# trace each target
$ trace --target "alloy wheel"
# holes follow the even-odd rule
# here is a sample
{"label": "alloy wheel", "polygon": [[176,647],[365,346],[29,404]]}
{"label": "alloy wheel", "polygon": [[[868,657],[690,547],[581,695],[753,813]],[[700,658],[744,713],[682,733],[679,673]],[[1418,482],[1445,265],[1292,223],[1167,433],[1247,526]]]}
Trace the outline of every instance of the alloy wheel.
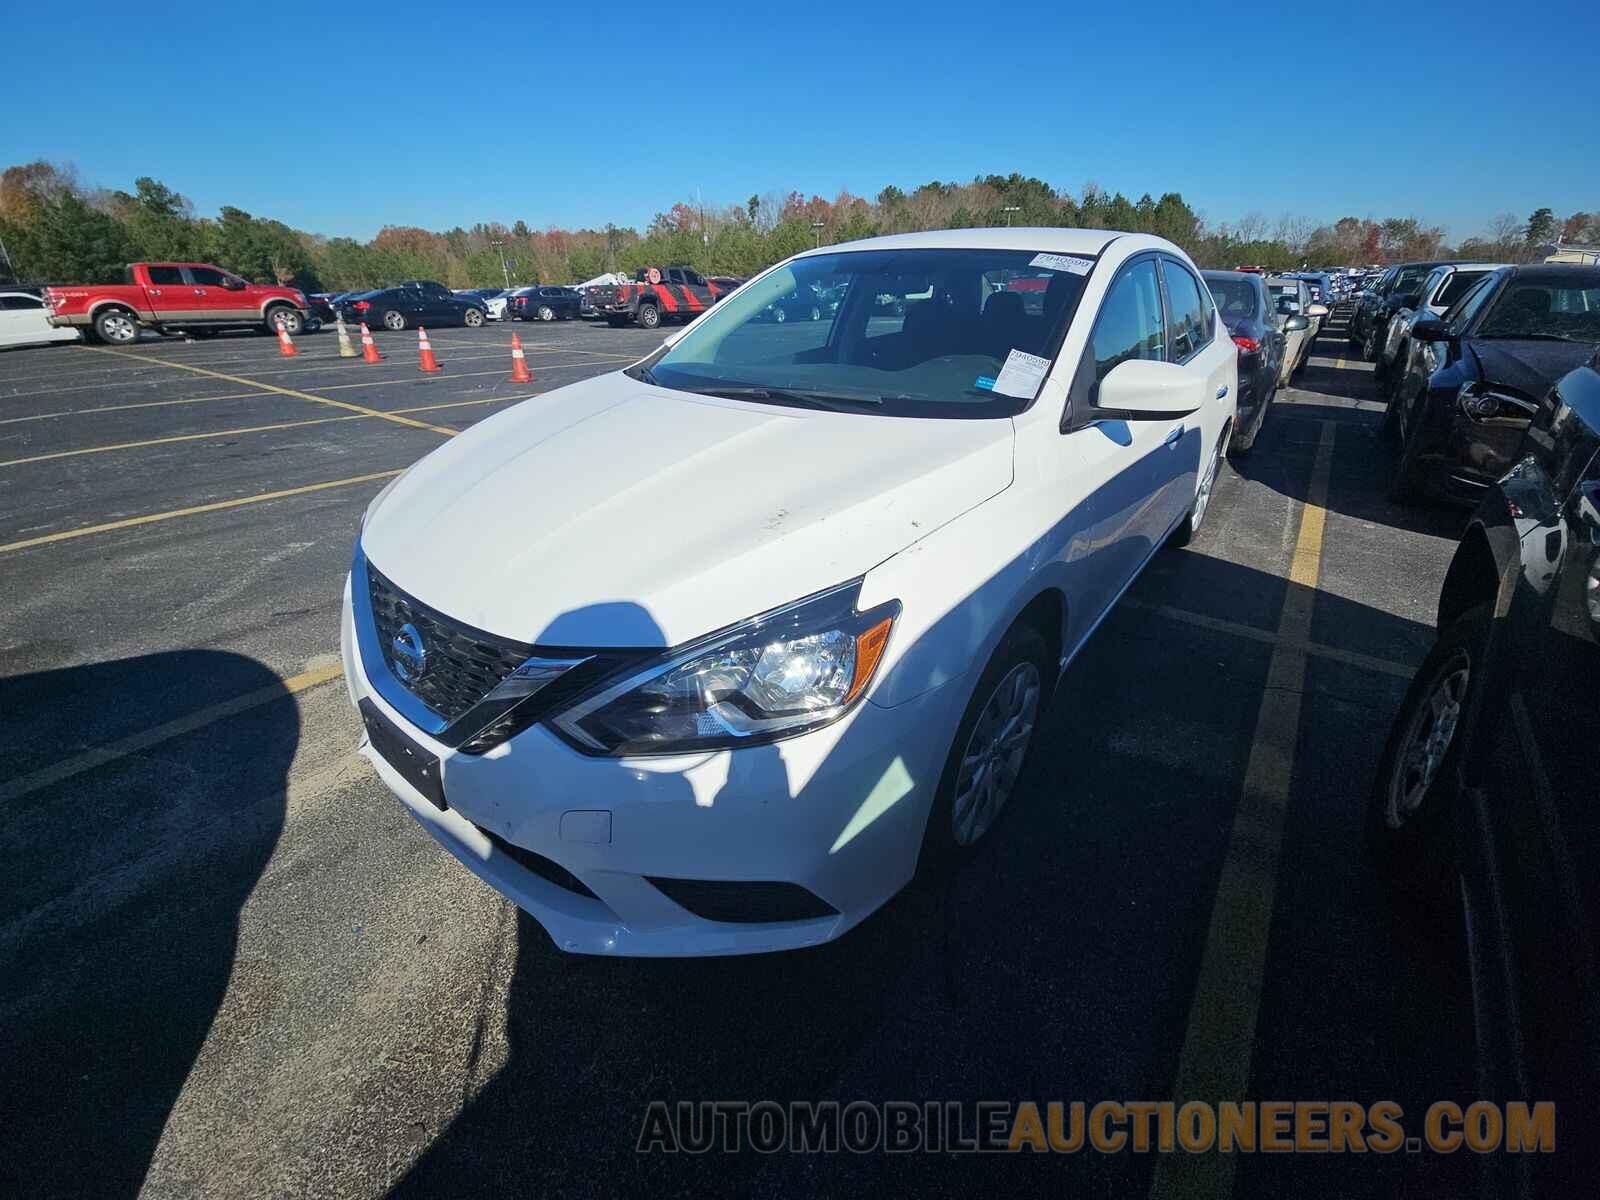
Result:
{"label": "alloy wheel", "polygon": [[121,313],[115,313],[102,318],[100,322],[100,331],[107,340],[119,343],[131,342],[137,337],[137,329],[132,319]]}
{"label": "alloy wheel", "polygon": [[961,759],[952,808],[952,834],[957,845],[970,846],[983,837],[1005,805],[1016,784],[1037,720],[1041,695],[1041,679],[1037,666],[1032,661],[1019,663],[998,682],[976,721]]}
{"label": "alloy wheel", "polygon": [[1448,663],[1411,715],[1402,751],[1398,757],[1385,800],[1385,821],[1391,829],[1401,828],[1421,807],[1450,748],[1464,708],[1472,665],[1463,651]]}
{"label": "alloy wheel", "polygon": [[1221,442],[1219,442],[1212,455],[1204,473],[1199,481],[1190,520],[1191,532],[1199,529],[1204,519],[1214,487],[1223,451]]}

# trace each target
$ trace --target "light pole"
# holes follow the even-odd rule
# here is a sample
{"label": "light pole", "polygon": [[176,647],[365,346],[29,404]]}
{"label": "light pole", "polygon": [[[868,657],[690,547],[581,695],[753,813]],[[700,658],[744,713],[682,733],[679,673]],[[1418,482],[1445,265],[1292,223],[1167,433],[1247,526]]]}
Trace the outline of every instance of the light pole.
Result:
{"label": "light pole", "polygon": [[490,244],[499,254],[505,280],[505,286],[510,289],[509,270],[503,250],[504,243],[503,240],[492,240]]}
{"label": "light pole", "polygon": [[1012,223],[1012,214],[1020,212],[1021,210],[1020,206],[1009,205],[1003,207],[1002,211],[1005,215],[1005,223],[1008,228]]}
{"label": "light pole", "polygon": [[822,221],[813,221],[810,226],[816,231],[816,247],[820,249],[820,242],[822,231],[826,226],[826,223]]}

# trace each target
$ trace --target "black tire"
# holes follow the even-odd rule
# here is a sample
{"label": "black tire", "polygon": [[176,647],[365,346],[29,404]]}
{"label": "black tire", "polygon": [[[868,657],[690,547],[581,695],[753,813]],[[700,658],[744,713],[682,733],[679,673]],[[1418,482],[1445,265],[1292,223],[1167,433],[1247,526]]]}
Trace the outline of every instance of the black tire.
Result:
{"label": "black tire", "polygon": [[92,327],[95,339],[110,345],[129,345],[137,341],[139,334],[138,320],[131,311],[119,308],[106,308],[100,310],[93,319]]}
{"label": "black tire", "polygon": [[547,305],[540,305],[537,310],[537,315],[540,321],[545,322],[549,322],[555,319],[554,309]]}
{"label": "black tire", "polygon": [[[1408,434],[1401,449],[1394,480],[1390,488],[1389,499],[1395,503],[1411,504],[1423,500],[1426,494],[1418,463],[1421,449],[1420,420],[1413,420]],[[1399,409],[1395,407],[1395,435],[1399,435]]]}
{"label": "black tire", "polygon": [[304,328],[304,319],[298,310],[288,306],[277,305],[268,308],[265,313],[264,328],[269,335],[276,336],[280,324],[292,337],[301,334]]}
{"label": "black tire", "polygon": [[385,310],[380,317],[380,323],[382,327],[390,331],[402,331],[406,328],[408,323],[405,314],[397,310]]}
{"label": "black tire", "polygon": [[661,316],[659,308],[653,303],[646,303],[640,304],[636,316],[637,322],[643,329],[656,329],[661,323]]}
{"label": "black tire", "polygon": [[1227,454],[1228,458],[1241,458],[1249,455],[1263,427],[1271,405],[1276,398],[1277,386],[1275,382],[1272,390],[1261,404],[1258,412],[1253,418],[1250,429],[1242,436],[1237,433],[1228,441]]}
{"label": "black tire", "polygon": [[1202,469],[1204,473],[1197,481],[1197,492],[1195,504],[1173,532],[1169,542],[1174,546],[1179,547],[1187,545],[1201,528],[1214,496],[1215,487],[1221,472],[1221,466],[1230,437],[1231,427],[1224,431],[1207,464]]}
{"label": "black tire", "polygon": [[773,316],[772,318],[775,323],[784,323],[788,320],[786,310],[781,307],[775,307],[773,310]]}
{"label": "black tire", "polygon": [[1430,904],[1455,903],[1455,805],[1462,744],[1458,726],[1484,683],[1485,655],[1491,624],[1490,602],[1467,611],[1442,632],[1415,675],[1389,733],[1368,804],[1363,831],[1366,849],[1392,895]]}
{"label": "black tire", "polygon": [[480,328],[485,323],[485,315],[482,310],[470,307],[463,312],[463,325],[470,328]]}
{"label": "black tire", "polygon": [[1386,327],[1382,327],[1375,321],[1369,329],[1363,344],[1363,357],[1366,362],[1377,363],[1381,353]]}
{"label": "black tire", "polygon": [[[1036,742],[1038,726],[1053,687],[1055,671],[1044,635],[1030,623],[1018,622],[1006,633],[980,676],[953,739],[925,829],[921,863],[937,871],[958,865],[978,851],[1004,816]],[[981,720],[985,718],[1003,683],[1008,689],[1017,683],[1012,673],[1020,671],[1022,683],[1027,686],[1029,667],[1037,682],[1032,720],[1020,748],[1020,755],[998,766],[995,759],[987,767],[1005,788],[986,820],[969,823],[965,841],[958,830],[957,794],[975,802],[982,797],[969,796],[965,788],[978,785],[963,767]]]}
{"label": "black tire", "polygon": [[809,312],[809,319],[814,322],[821,319],[821,311],[819,306],[812,306]]}

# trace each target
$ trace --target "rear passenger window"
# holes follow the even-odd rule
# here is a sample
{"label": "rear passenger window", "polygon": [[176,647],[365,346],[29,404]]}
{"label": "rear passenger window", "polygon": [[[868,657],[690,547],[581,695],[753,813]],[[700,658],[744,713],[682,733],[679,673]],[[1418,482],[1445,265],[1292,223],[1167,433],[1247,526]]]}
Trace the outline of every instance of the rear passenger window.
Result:
{"label": "rear passenger window", "polygon": [[181,268],[166,266],[149,266],[148,271],[150,282],[155,285],[180,285],[184,282]]}
{"label": "rear passenger window", "polygon": [[1102,306],[1091,341],[1095,364],[1095,382],[1100,382],[1120,363],[1131,360],[1162,360],[1165,350],[1165,337],[1155,260],[1147,259],[1136,263],[1123,272],[1113,284]]}
{"label": "rear passenger window", "polygon": [[1167,289],[1172,340],[1172,359],[1176,362],[1184,362],[1210,341],[1211,332],[1210,327],[1209,306],[1203,300],[1199,284],[1188,270],[1170,259],[1163,259],[1162,263]]}

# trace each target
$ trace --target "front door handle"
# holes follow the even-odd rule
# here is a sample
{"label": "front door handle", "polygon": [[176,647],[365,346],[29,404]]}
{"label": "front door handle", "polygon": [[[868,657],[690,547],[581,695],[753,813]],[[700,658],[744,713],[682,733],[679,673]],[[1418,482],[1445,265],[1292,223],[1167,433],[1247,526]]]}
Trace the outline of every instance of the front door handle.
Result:
{"label": "front door handle", "polygon": [[1170,448],[1177,446],[1185,431],[1185,427],[1180,424],[1169,432],[1164,441],[1165,446]]}
{"label": "front door handle", "polygon": [[1216,399],[1220,400],[1225,398],[1227,396],[1229,389],[1227,385],[1223,385],[1216,393]]}

